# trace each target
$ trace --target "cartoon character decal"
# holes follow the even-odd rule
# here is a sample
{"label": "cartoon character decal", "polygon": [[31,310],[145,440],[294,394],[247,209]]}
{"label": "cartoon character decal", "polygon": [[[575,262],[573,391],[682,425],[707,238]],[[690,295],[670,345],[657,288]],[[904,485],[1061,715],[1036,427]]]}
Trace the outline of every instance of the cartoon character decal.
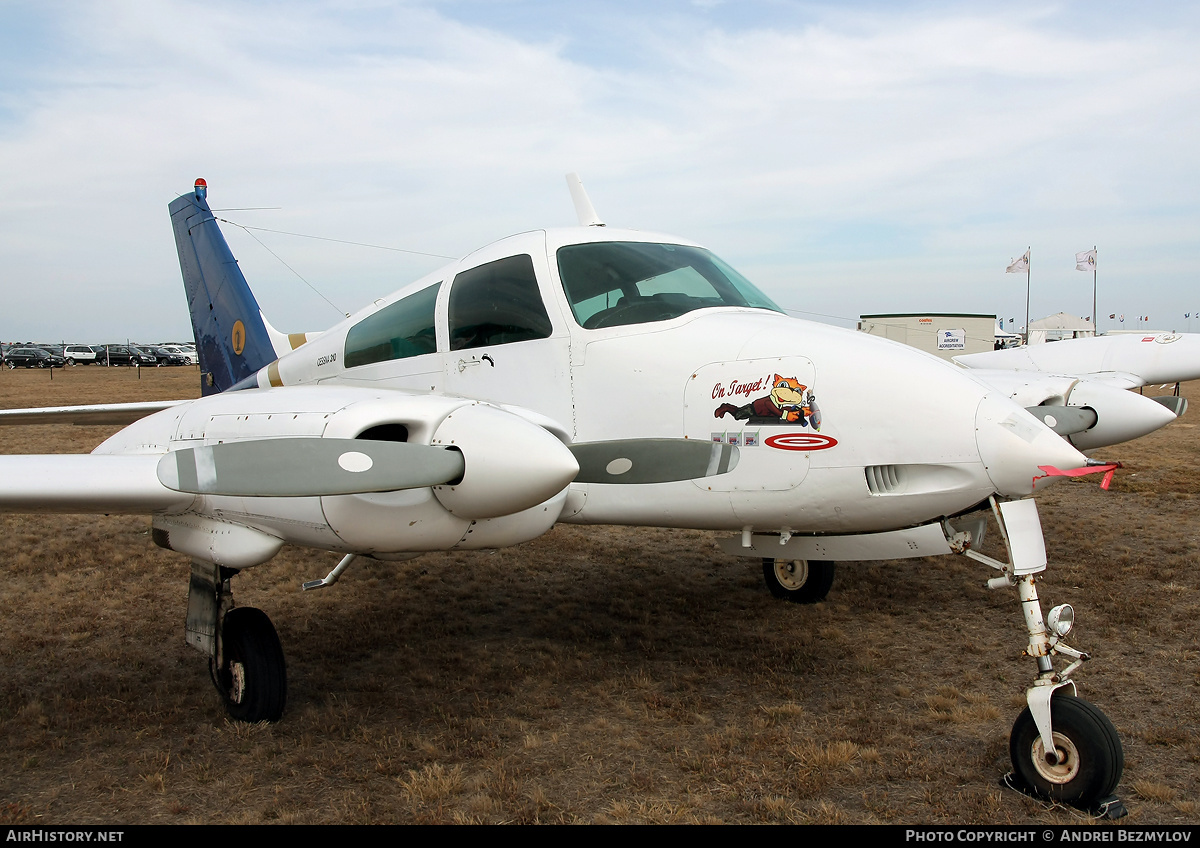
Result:
{"label": "cartoon character decal", "polygon": [[[697,369],[685,390],[685,431],[693,439],[705,434],[715,443],[734,445],[761,459],[775,450],[806,452],[827,450],[838,446],[838,439],[820,432],[824,424],[813,387],[817,381],[816,369],[812,361],[802,355],[749,361],[709,363]],[[786,465],[794,471],[802,465]],[[797,479],[782,488],[796,485]]]}
{"label": "cartoon character decal", "polygon": [[816,402],[814,392],[810,390],[795,377],[785,377],[775,373],[772,380],[770,393],[759,397],[740,407],[729,403],[722,403],[714,412],[714,418],[720,419],[728,415],[739,421],[744,421],[753,425],[793,425],[801,427],[810,426],[816,431],[820,430],[821,414]]}

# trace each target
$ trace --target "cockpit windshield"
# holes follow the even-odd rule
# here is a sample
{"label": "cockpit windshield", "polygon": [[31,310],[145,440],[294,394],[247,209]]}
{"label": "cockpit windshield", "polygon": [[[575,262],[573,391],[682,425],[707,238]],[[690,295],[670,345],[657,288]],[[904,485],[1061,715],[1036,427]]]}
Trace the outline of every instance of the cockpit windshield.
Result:
{"label": "cockpit windshield", "polygon": [[783,311],[752,284],[720,259],[703,249],[681,245],[635,242],[598,242],[565,246],[558,249],[557,258],[561,279],[576,321],[584,328],[592,329],[668,320],[701,308],[724,306],[751,307]]}

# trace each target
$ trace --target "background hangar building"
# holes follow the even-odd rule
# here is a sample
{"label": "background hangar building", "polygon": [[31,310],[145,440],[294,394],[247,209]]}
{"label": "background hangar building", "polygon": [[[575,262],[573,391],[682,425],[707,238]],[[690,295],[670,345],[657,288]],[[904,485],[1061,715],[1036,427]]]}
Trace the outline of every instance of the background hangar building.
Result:
{"label": "background hangar building", "polygon": [[859,331],[900,342],[949,360],[954,356],[994,350],[996,342],[996,315],[956,313],[889,313],[861,315],[857,327]]}

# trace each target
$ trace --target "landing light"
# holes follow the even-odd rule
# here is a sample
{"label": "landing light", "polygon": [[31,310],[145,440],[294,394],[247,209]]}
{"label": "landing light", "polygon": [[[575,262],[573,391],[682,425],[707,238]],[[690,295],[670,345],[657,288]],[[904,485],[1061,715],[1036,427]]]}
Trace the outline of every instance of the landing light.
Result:
{"label": "landing light", "polygon": [[1060,638],[1067,636],[1073,628],[1074,618],[1073,608],[1068,604],[1062,604],[1051,609],[1047,616],[1047,627]]}

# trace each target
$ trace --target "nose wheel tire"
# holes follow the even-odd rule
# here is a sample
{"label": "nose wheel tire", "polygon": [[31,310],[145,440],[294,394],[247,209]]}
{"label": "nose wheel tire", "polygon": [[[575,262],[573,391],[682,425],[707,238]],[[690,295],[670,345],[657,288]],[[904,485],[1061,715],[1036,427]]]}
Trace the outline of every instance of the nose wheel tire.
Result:
{"label": "nose wheel tire", "polygon": [[1086,808],[1113,794],[1122,775],[1124,762],[1123,751],[1118,734],[1111,722],[1099,708],[1080,698],[1057,693],[1051,702],[1051,718],[1055,751],[1054,762],[1050,761],[1030,710],[1026,708],[1016,719],[1010,737],[1010,754],[1014,770],[1040,796]]}
{"label": "nose wheel tire", "polygon": [[247,607],[233,609],[224,617],[222,637],[224,663],[220,668],[213,667],[214,682],[221,693],[230,716],[236,720],[248,722],[276,721],[282,717],[286,701],[286,664],[278,635],[268,616],[262,610]]}
{"label": "nose wheel tire", "polygon": [[835,569],[835,562],[763,558],[764,578],[768,589],[774,597],[797,603],[809,604],[821,602],[825,599],[832,585]]}

